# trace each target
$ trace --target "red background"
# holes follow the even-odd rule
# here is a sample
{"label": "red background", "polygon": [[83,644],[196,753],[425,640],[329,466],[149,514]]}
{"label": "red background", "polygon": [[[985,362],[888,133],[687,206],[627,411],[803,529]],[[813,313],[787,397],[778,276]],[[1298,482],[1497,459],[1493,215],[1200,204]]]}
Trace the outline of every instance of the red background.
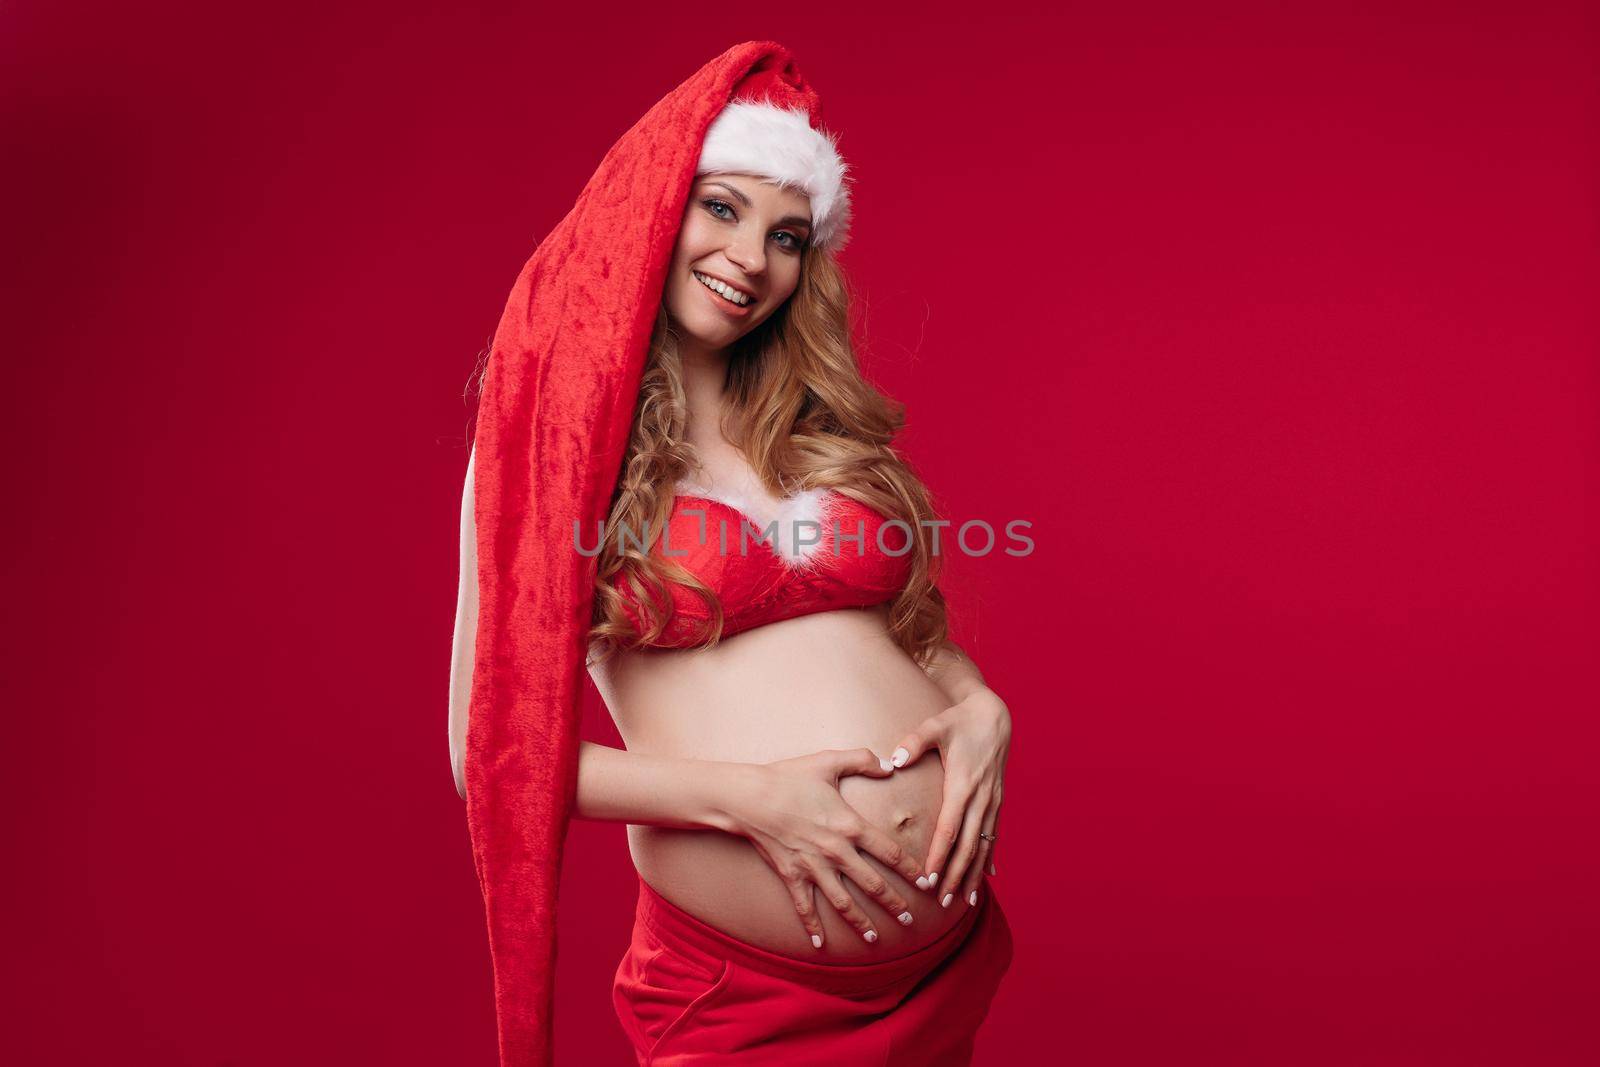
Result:
{"label": "red background", "polygon": [[[1595,836],[1597,330],[1597,20],[1583,5],[1408,3],[1286,14],[1281,4],[1119,5],[941,14],[822,6],[759,19],[722,9],[322,4],[6,4],[0,41],[7,222],[8,478],[21,502],[8,527],[10,754],[6,775],[11,1062],[199,1064],[491,1063],[494,1047],[489,958],[464,818],[447,766],[446,703],[469,376],[520,266],[624,129],[697,66],[740,39],[775,38],[795,49],[858,176],[856,239],[844,258],[865,296],[868,371],[912,411],[905,445],[953,517],[1034,522],[1034,556],[955,560],[956,626],[1017,721],[995,884],[1019,938],[1016,961],[981,1037],[980,1064],[1594,1064],[1599,928]],[[619,824],[574,827],[563,896],[558,1046],[565,1062],[626,1063],[607,992],[628,933],[635,882]],[[592,737],[615,743],[602,709],[590,703]]]}

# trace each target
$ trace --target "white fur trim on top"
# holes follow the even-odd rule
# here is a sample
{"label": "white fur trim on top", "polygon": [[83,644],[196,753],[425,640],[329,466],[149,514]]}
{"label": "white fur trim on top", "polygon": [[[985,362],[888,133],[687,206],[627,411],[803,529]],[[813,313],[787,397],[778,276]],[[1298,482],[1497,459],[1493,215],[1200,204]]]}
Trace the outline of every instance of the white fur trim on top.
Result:
{"label": "white fur trim on top", "polygon": [[806,110],[782,108],[767,102],[738,101],[728,104],[713,122],[704,141],[696,176],[712,173],[748,173],[796,187],[810,198],[813,222],[811,244],[836,250],[847,241],[851,214],[848,168],[838,153],[833,135],[812,128]]}
{"label": "white fur trim on top", "polygon": [[[780,559],[793,570],[809,570],[821,560],[818,550],[835,516],[835,500],[826,488],[816,488],[800,492],[780,501],[776,513],[769,517],[762,514],[754,494],[731,488],[711,487],[686,476],[677,482],[679,493],[718,501],[733,509],[753,525],[748,535],[751,545],[758,539],[766,539]],[[727,542],[732,552],[737,552],[741,541],[737,524],[730,524],[727,530]],[[721,537],[717,526],[708,526],[708,543],[721,545]]]}

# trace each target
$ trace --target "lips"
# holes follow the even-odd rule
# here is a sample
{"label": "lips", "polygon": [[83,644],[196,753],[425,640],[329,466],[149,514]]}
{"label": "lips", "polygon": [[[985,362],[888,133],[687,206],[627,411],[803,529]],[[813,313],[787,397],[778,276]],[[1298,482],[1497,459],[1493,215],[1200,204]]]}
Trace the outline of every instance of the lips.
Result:
{"label": "lips", "polygon": [[691,274],[695,275],[697,279],[701,276],[720,283],[746,297],[749,303],[754,303],[757,299],[754,293],[744,287],[726,279],[702,270],[691,270]]}
{"label": "lips", "polygon": [[702,291],[706,299],[712,302],[724,313],[733,318],[743,318],[748,316],[755,305],[754,301],[743,306],[732,303],[702,283],[691,274],[691,280],[696,288]]}

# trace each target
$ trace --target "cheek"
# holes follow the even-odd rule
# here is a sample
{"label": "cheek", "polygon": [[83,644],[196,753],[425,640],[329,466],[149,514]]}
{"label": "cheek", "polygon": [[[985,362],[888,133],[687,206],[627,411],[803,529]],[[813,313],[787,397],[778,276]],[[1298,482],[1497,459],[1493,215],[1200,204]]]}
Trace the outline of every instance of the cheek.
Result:
{"label": "cheek", "polygon": [[791,299],[798,287],[799,277],[799,271],[797,266],[783,279],[782,284],[774,286],[773,295],[780,298],[774,301],[774,307],[781,306]]}
{"label": "cheek", "polygon": [[667,308],[669,312],[676,314],[683,305],[683,288],[678,279],[680,268],[674,266],[667,280],[663,293],[662,302]]}
{"label": "cheek", "polygon": [[680,265],[684,265],[703,256],[713,242],[707,239],[713,232],[704,209],[691,203],[680,223],[680,228],[673,260]]}
{"label": "cheek", "polygon": [[675,253],[669,264],[664,291],[664,298],[670,307],[682,308],[688,306],[690,297],[695,295],[689,286],[699,284],[693,280],[690,271],[690,265],[693,260],[681,250]]}

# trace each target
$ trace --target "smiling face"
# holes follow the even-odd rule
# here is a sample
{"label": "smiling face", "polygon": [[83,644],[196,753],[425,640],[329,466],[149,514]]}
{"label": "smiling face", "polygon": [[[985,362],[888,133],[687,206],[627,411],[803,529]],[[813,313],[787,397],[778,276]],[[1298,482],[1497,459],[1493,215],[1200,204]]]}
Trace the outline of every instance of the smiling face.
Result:
{"label": "smiling face", "polygon": [[799,281],[803,248],[810,237],[810,199],[804,194],[749,175],[707,174],[695,179],[676,244],[663,298],[668,314],[685,335],[684,341],[711,351],[723,350],[763,322],[791,296]]}

